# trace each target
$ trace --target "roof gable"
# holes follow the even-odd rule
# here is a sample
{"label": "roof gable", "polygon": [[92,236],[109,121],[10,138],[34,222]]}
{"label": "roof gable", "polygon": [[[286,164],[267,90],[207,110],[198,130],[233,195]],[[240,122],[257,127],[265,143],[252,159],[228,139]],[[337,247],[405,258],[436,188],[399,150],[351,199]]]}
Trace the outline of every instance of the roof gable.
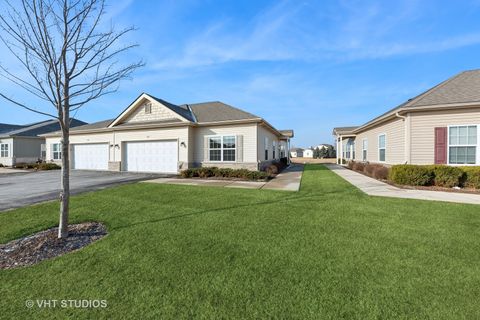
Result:
{"label": "roof gable", "polygon": [[[140,123],[160,121],[165,122],[170,120],[173,122],[191,122],[190,118],[185,109],[179,107],[160,99],[154,97],[145,93],[143,93],[120,114],[117,118],[112,121],[108,127],[112,127],[126,123]],[[151,112],[147,113],[146,110],[146,105],[150,105]]]}

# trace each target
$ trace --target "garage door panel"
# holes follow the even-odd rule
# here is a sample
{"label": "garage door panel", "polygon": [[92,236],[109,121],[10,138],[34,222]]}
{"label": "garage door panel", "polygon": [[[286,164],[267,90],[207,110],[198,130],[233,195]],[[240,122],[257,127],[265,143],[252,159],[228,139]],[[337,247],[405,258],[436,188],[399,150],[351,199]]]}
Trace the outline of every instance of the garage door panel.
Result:
{"label": "garage door panel", "polygon": [[173,140],[171,141],[155,141],[133,142],[124,142],[124,171],[145,172],[174,173],[177,173],[178,153],[178,142]]}
{"label": "garage door panel", "polygon": [[109,145],[105,143],[100,144],[74,144],[72,147],[73,157],[73,161],[72,165],[73,169],[94,170],[108,170],[109,152]]}

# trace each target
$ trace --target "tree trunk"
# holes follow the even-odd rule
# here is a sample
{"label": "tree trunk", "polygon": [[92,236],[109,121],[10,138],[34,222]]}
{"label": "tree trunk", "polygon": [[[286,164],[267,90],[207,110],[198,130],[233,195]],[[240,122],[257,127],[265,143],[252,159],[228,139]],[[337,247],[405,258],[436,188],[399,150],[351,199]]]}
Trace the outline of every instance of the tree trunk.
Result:
{"label": "tree trunk", "polygon": [[70,160],[69,133],[69,126],[70,122],[69,117],[69,112],[68,108],[65,108],[62,121],[63,122],[62,129],[62,156],[61,179],[60,207],[60,214],[59,225],[58,238],[68,238],[68,223],[69,209],[70,187]]}

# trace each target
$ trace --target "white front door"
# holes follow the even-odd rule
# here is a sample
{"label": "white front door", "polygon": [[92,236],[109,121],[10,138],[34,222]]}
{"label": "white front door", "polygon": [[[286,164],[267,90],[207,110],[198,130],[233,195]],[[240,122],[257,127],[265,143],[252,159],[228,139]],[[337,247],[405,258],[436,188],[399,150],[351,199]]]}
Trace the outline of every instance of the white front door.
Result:
{"label": "white front door", "polygon": [[98,144],[76,144],[72,145],[73,158],[72,165],[72,169],[97,170],[108,170],[109,152],[109,144],[105,143],[100,143]]}
{"label": "white front door", "polygon": [[123,167],[125,171],[144,172],[173,173],[178,173],[178,144],[176,140],[167,140],[169,141],[127,142],[124,143],[124,165]]}

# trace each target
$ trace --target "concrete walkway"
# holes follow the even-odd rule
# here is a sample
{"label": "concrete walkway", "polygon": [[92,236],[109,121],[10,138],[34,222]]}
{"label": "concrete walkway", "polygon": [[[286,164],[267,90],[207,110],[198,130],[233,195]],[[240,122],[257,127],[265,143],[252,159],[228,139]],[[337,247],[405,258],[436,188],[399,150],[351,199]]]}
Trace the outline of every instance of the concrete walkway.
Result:
{"label": "concrete walkway", "polygon": [[474,204],[480,204],[480,195],[476,194],[472,194],[455,192],[434,191],[422,190],[402,189],[377,180],[335,164],[326,164],[325,166],[347,181],[355,186],[365,193],[372,196],[377,196],[426,200],[461,203]]}
{"label": "concrete walkway", "polygon": [[162,178],[144,181],[146,183],[169,184],[203,186],[212,186],[232,188],[261,189],[292,191],[298,191],[300,187],[300,183],[303,171],[303,165],[293,164],[273,179],[267,182],[247,181],[218,180],[210,179],[200,179],[196,178],[192,179],[176,178]]}

